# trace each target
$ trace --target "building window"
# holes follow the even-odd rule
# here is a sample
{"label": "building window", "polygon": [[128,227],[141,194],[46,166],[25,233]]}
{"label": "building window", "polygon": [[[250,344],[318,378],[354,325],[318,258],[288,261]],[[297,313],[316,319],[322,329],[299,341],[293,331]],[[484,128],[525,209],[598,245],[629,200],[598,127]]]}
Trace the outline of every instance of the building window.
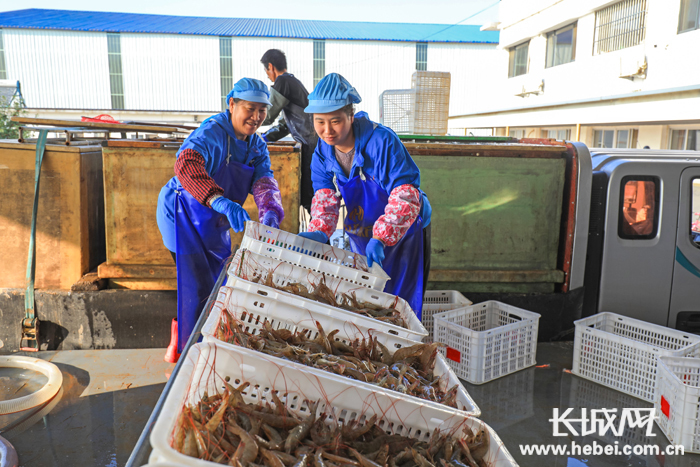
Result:
{"label": "building window", "polygon": [[228,102],[226,102],[226,97],[233,87],[233,70],[232,47],[232,41],[231,37],[219,37],[220,53],[220,72],[221,94],[222,109],[228,109]]}
{"label": "building window", "polygon": [[313,40],[313,57],[314,87],[325,75],[325,40]]}
{"label": "building window", "polygon": [[640,44],[645,39],[646,17],[646,0],[624,0],[597,11],[595,15],[595,26],[594,53],[599,54],[622,49]]}
{"label": "building window", "polygon": [[513,77],[525,74],[528,72],[528,57],[529,41],[509,49],[509,77]]}
{"label": "building window", "polygon": [[698,29],[700,26],[700,0],[681,0],[681,5],[679,18],[678,33],[680,33]]}
{"label": "building window", "polygon": [[700,150],[700,146],[699,142],[700,138],[700,130],[696,129],[672,129],[669,138],[669,149],[686,150]]}
{"label": "building window", "polygon": [[547,34],[547,48],[546,67],[551,67],[572,62],[575,58],[576,32],[576,23],[554,31]]}
{"label": "building window", "polygon": [[550,139],[562,140],[571,140],[571,129],[545,129],[543,137]]}
{"label": "building window", "polygon": [[123,85],[122,66],[121,56],[120,37],[120,33],[107,33],[108,54],[108,58],[110,78],[110,83],[111,103],[112,109],[125,109]]}
{"label": "building window", "polygon": [[416,71],[427,71],[427,65],[428,43],[417,42],[416,45]]}
{"label": "building window", "polygon": [[658,229],[659,178],[647,176],[627,176],[622,179],[621,187],[618,232],[619,237],[625,239],[649,239],[655,237]]}
{"label": "building window", "polygon": [[525,138],[525,129],[511,129],[509,130],[509,134],[508,136],[519,139]]}
{"label": "building window", "polygon": [[3,32],[1,28],[0,31],[0,79],[7,79],[7,74],[5,58]]}
{"label": "building window", "polygon": [[593,141],[593,147],[600,148],[636,148],[638,136],[638,129],[624,129],[622,130],[594,130]]}

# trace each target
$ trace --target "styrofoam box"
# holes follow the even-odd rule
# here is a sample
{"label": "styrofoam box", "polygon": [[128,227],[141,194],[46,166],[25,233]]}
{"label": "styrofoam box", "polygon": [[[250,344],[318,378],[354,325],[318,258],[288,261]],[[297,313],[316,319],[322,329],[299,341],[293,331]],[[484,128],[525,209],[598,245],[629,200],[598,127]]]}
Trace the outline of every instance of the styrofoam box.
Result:
{"label": "styrofoam box", "polygon": [[[314,312],[339,315],[349,322],[368,322],[367,327],[375,329],[414,341],[420,341],[428,334],[422,324],[406,301],[397,296],[355,285],[345,280],[325,276],[326,284],[336,294],[336,298],[340,297],[342,293],[355,293],[357,300],[366,302],[385,307],[391,307],[397,310],[408,325],[408,329],[349,311],[327,305],[323,303],[274,289],[269,289],[279,301],[292,303],[300,307],[314,310]],[[298,282],[312,290],[314,285],[319,283],[325,275],[254,253],[249,250],[238,249],[229,267],[227,285],[231,285],[234,277],[250,280],[258,275],[263,274],[262,284],[268,273],[272,272],[274,285],[283,286],[290,282]]]}
{"label": "styrofoam box", "polygon": [[[205,341],[211,341],[223,346],[233,345],[217,339],[217,330],[222,319],[227,320],[226,309],[240,322],[244,331],[257,334],[267,320],[274,329],[284,328],[296,333],[306,329],[312,331],[310,338],[315,339],[318,333],[315,322],[319,323],[327,334],[338,328],[335,338],[349,345],[357,338],[374,337],[393,352],[400,348],[417,344],[416,342],[389,334],[382,333],[366,327],[361,323],[347,323],[344,319],[331,315],[321,315],[274,299],[266,295],[258,294],[264,291],[254,287],[250,292],[248,286],[239,281],[232,287],[222,287],[210,314],[201,331]],[[438,354],[435,364],[434,373],[440,379],[439,388],[444,391],[456,385],[458,386],[457,401],[457,409],[476,417],[480,416],[480,409],[466,391],[441,354]],[[304,365],[287,362],[302,371],[319,372],[347,380],[348,378]],[[372,388],[372,384],[350,379],[351,384],[365,385]],[[439,403],[416,399],[424,402],[442,407]],[[456,410],[446,406],[446,410]]]}
{"label": "styrofoam box", "polygon": [[671,444],[684,445],[685,452],[700,453],[700,359],[687,357],[671,357],[659,356],[657,386],[658,396],[653,403],[656,410],[656,422],[668,439]]}
{"label": "styrofoam box", "polygon": [[246,221],[245,234],[241,243],[241,248],[317,272],[326,274],[326,276],[340,278],[361,286],[383,291],[386,283],[390,278],[382,268],[375,263],[371,268],[367,266],[366,257],[362,255],[321,243],[281,230],[266,226],[258,222]]}
{"label": "styrofoam box", "polygon": [[448,363],[459,377],[473,384],[481,384],[531,366],[535,364],[539,314],[525,310],[496,301],[487,301],[482,303],[435,314],[434,319],[434,341],[446,344],[446,349],[440,349],[446,354]]}
{"label": "styrofoam box", "polygon": [[210,396],[222,390],[224,376],[230,376],[233,386],[245,381],[251,384],[242,396],[249,403],[268,402],[274,406],[270,392],[275,390],[290,412],[302,417],[308,415],[308,409],[303,400],[323,401],[317,408],[317,414],[328,414],[327,420],[341,420],[345,423],[377,414],[378,418],[377,424],[386,432],[427,441],[435,429],[455,433],[455,437],[465,436],[462,431],[464,424],[474,431],[485,429],[489,436],[489,450],[485,459],[490,467],[518,466],[495,432],[479,419],[403,398],[391,393],[340,382],[332,378],[297,370],[285,364],[281,364],[255,352],[244,353],[240,347],[223,347],[210,343],[195,344],[186,355],[150,436],[151,445],[161,459],[190,466],[209,467],[217,464],[183,455],[170,446],[183,405],[196,403],[206,390]]}
{"label": "styrofoam box", "polygon": [[448,311],[466,306],[472,305],[472,302],[462,295],[460,292],[452,290],[436,290],[432,291],[426,291],[424,295],[421,319],[423,324],[428,332],[432,340],[434,326],[433,319],[434,314],[441,312]]}
{"label": "styrofoam box", "polygon": [[608,312],[603,312],[575,322],[575,335],[572,373],[649,402],[654,402],[657,371],[657,359],[661,356],[685,356],[694,354],[700,347],[700,336],[687,333]]}

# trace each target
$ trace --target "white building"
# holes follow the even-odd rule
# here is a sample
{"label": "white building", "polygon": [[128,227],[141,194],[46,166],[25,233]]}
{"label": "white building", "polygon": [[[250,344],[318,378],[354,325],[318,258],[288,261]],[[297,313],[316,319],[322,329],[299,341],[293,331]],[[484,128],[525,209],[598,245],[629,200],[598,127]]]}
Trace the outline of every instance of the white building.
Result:
{"label": "white building", "polygon": [[364,100],[357,109],[367,111],[372,119],[379,120],[378,97],[383,90],[411,88],[411,75],[416,69],[452,72],[451,113],[465,113],[484,97],[472,83],[489,76],[490,65],[498,58],[498,32],[481,32],[478,26],[450,26],[442,25],[210,18],[33,9],[0,13],[0,79],[19,80],[30,115],[48,118],[69,118],[106,113],[119,120],[143,120],[169,122],[195,122],[221,110],[224,97],[240,77],[252,77],[267,81],[260,59],[266,50],[277,47],[286,53],[289,71],[297,76],[309,91],[326,73],[340,72],[357,88]]}
{"label": "white building", "polygon": [[500,6],[500,59],[497,68],[498,78],[488,92],[493,100],[477,109],[463,113],[451,112],[450,126],[455,134],[466,128],[493,128],[497,134],[521,137],[549,137],[579,140],[596,147],[640,147],[686,149],[700,149],[700,31],[700,5],[698,0],[549,0],[502,0]]}

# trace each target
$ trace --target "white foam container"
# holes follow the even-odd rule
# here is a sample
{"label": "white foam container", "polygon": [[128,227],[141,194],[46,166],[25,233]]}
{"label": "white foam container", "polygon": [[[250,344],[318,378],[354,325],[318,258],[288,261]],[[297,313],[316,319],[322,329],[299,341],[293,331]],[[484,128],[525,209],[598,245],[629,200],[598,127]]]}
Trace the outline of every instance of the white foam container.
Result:
{"label": "white foam container", "polygon": [[245,233],[241,243],[241,248],[304,268],[319,273],[323,273],[327,276],[343,279],[352,283],[377,290],[383,291],[387,282],[390,278],[382,268],[375,263],[371,268],[367,266],[367,261],[365,256],[339,248],[317,242],[285,231],[266,226],[258,222],[248,221],[246,224]]}
{"label": "white foam container", "polygon": [[539,314],[496,301],[487,301],[478,304],[436,314],[434,318],[434,341],[446,344],[446,348],[440,348],[440,352],[445,352],[448,363],[459,377],[473,384],[481,384],[534,365],[536,356]]}
{"label": "white foam container", "polygon": [[661,356],[658,363],[657,391],[658,395],[653,404],[656,409],[656,422],[668,439],[671,444],[683,445],[685,452],[700,453],[700,359],[685,357],[667,357]]}
{"label": "white foam container", "polygon": [[434,314],[467,306],[472,305],[472,302],[457,291],[451,290],[430,290],[425,292],[423,300],[423,304],[421,318],[422,322],[429,334],[429,337],[432,339],[434,327]]}
{"label": "white foam container", "polygon": [[[319,334],[315,322],[319,322],[326,333],[338,329],[335,339],[349,344],[357,338],[374,337],[393,352],[402,347],[416,345],[414,341],[388,334],[382,333],[370,328],[363,327],[361,323],[350,325],[334,315],[320,315],[257,293],[260,289],[249,291],[247,285],[238,281],[234,287],[221,287],[217,300],[201,332],[206,342],[212,342],[225,347],[234,345],[217,339],[217,331],[222,318],[227,319],[226,309],[241,323],[243,330],[256,335],[263,326],[264,322],[268,321],[274,329],[287,329],[293,332],[300,332],[305,329],[313,331],[309,338],[313,339]],[[435,364],[434,375],[440,378],[439,389],[446,391],[457,384],[458,389],[457,398],[457,409],[411,396],[406,397],[430,404],[435,404],[448,410],[460,410],[471,416],[480,416],[480,410],[447,363],[442,355],[438,353]],[[374,385],[345,377],[319,369],[279,359],[302,371],[319,372],[346,381],[350,384],[364,385],[371,389]]]}
{"label": "white foam container", "polygon": [[[325,276],[327,286],[336,293],[336,299],[343,293],[355,293],[357,300],[396,309],[407,324],[406,328],[372,318],[289,293],[270,288],[266,288],[270,296],[282,302],[291,303],[314,312],[327,315],[334,314],[351,323],[363,323],[363,326],[418,342],[429,334],[406,301],[397,296],[355,285],[345,280]],[[324,275],[246,250],[239,249],[233,259],[229,268],[226,285],[231,286],[237,278],[247,281],[262,273],[265,278],[269,271],[273,271],[273,282],[278,286],[283,286],[290,282],[302,283],[311,290],[313,286],[321,281]]]}
{"label": "white foam container", "polygon": [[304,399],[325,401],[318,406],[318,414],[326,413],[335,419],[342,419],[345,423],[377,414],[378,418],[377,424],[386,432],[427,441],[434,430],[439,429],[444,432],[453,432],[455,437],[464,437],[462,430],[465,425],[475,432],[484,428],[489,435],[489,450],[484,458],[490,467],[518,466],[495,432],[479,419],[400,397],[394,394],[350,384],[344,384],[331,378],[297,370],[287,365],[282,365],[257,353],[243,353],[239,347],[226,348],[210,343],[195,344],[186,355],[160,414],[155,423],[150,437],[150,441],[158,459],[190,466],[209,467],[217,464],[183,455],[171,447],[178,418],[185,404],[191,404],[199,401],[205,390],[211,395],[222,391],[224,376],[230,376],[232,385],[237,385],[244,381],[251,384],[243,394],[247,403],[268,402],[274,406],[270,391],[275,391],[290,411],[300,416],[308,416],[308,408],[302,403]]}
{"label": "white foam container", "polygon": [[692,355],[700,349],[700,336],[649,323],[609,312],[603,312],[575,322],[575,335],[572,373],[603,385],[650,402],[655,402],[658,356],[685,356]]}

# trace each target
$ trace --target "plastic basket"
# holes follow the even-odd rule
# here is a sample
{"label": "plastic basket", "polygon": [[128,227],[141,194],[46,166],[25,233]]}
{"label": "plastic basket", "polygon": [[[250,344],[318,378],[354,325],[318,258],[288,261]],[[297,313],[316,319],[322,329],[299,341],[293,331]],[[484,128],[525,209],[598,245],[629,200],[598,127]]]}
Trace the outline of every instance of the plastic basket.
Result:
{"label": "plastic basket", "polygon": [[318,414],[326,413],[328,420],[341,420],[345,423],[378,414],[377,424],[387,433],[398,434],[427,441],[434,430],[439,429],[444,432],[454,432],[456,436],[464,436],[461,429],[465,424],[473,430],[485,429],[489,436],[489,450],[486,456],[487,464],[492,467],[504,467],[517,465],[495,432],[478,418],[464,416],[461,412],[449,411],[423,404],[385,392],[345,383],[329,377],[298,370],[254,352],[244,352],[238,347],[222,347],[209,343],[195,344],[186,355],[150,436],[151,445],[161,459],[190,466],[209,467],[217,464],[183,455],[171,447],[177,420],[184,404],[197,402],[206,390],[211,395],[218,393],[223,385],[222,379],[228,375],[235,386],[243,381],[251,383],[242,396],[249,403],[268,402],[274,406],[270,391],[275,391],[289,411],[300,416],[309,415],[304,399],[323,401],[318,407]]}
{"label": "plastic basket", "polygon": [[[382,292],[355,285],[345,280],[325,276],[326,285],[335,292],[338,299],[342,293],[354,293],[358,300],[386,307],[394,307],[408,325],[408,329],[349,311],[334,307],[272,288],[266,288],[265,292],[279,301],[286,302],[323,314],[334,314],[351,323],[365,323],[366,327],[405,338],[412,341],[420,342],[428,333],[406,301],[399,297]],[[229,267],[227,285],[232,285],[236,277],[248,281],[259,275],[263,276],[261,284],[268,273],[272,272],[274,285],[283,286],[290,282],[298,282],[311,289],[323,279],[323,275],[276,259],[259,255],[248,250],[239,249]]]}
{"label": "plastic basket", "polygon": [[241,243],[241,248],[317,272],[326,274],[327,277],[336,277],[346,280],[355,284],[382,291],[390,277],[375,263],[370,269],[367,265],[366,257],[352,252],[310,240],[288,232],[266,226],[257,222],[249,221],[246,224],[245,234]]}
{"label": "plastic basket", "polygon": [[[233,287],[222,287],[216,302],[201,331],[205,341],[215,342],[223,346],[233,345],[217,340],[217,330],[222,319],[226,319],[225,309],[241,322],[244,330],[253,334],[257,334],[267,320],[274,329],[284,328],[294,332],[306,329],[312,331],[311,338],[315,338],[318,334],[316,325],[317,321],[327,333],[338,328],[340,332],[334,337],[348,345],[357,338],[374,337],[393,352],[402,347],[415,345],[416,342],[389,334],[382,333],[363,326],[363,323],[349,323],[334,314],[328,315],[315,313],[258,293],[259,289],[248,290],[248,286],[240,281]],[[438,354],[433,373],[440,378],[440,388],[444,391],[456,385],[458,385],[457,408],[469,415],[479,417],[480,409],[466,391],[441,354]],[[321,370],[289,362],[296,368],[306,371],[327,373]],[[371,384],[351,379],[351,384],[367,385],[372,388]],[[443,406],[434,402],[416,398],[417,401]],[[449,411],[454,408],[444,407]]]}
{"label": "plastic basket", "polygon": [[412,89],[416,91],[415,106],[414,130],[416,134],[445,135],[448,129],[448,124],[451,78],[450,72],[415,71],[412,77]]}
{"label": "plastic basket", "polygon": [[391,128],[396,134],[415,134],[415,114],[416,92],[412,89],[406,90],[387,90],[382,93],[379,98],[380,114],[380,123]]}
{"label": "plastic basket", "polygon": [[693,354],[700,348],[700,336],[687,333],[608,312],[603,312],[575,322],[575,335],[572,373],[649,402],[654,402],[657,371],[657,359],[661,356],[685,356]]}
{"label": "plastic basket", "polygon": [[434,341],[446,344],[447,348],[440,351],[445,352],[450,365],[459,377],[473,384],[481,384],[517,371],[535,364],[539,314],[495,301],[489,301],[478,304],[434,315]]}
{"label": "plastic basket", "polygon": [[661,356],[658,362],[658,396],[654,402],[657,417],[656,422],[668,439],[671,444],[684,445],[685,452],[700,453],[700,358],[670,357]]}
{"label": "plastic basket", "polygon": [[472,305],[472,302],[462,295],[460,292],[452,290],[426,291],[423,298],[422,317],[422,322],[428,332],[431,339],[433,335],[433,318],[434,314],[459,308],[466,306]]}

